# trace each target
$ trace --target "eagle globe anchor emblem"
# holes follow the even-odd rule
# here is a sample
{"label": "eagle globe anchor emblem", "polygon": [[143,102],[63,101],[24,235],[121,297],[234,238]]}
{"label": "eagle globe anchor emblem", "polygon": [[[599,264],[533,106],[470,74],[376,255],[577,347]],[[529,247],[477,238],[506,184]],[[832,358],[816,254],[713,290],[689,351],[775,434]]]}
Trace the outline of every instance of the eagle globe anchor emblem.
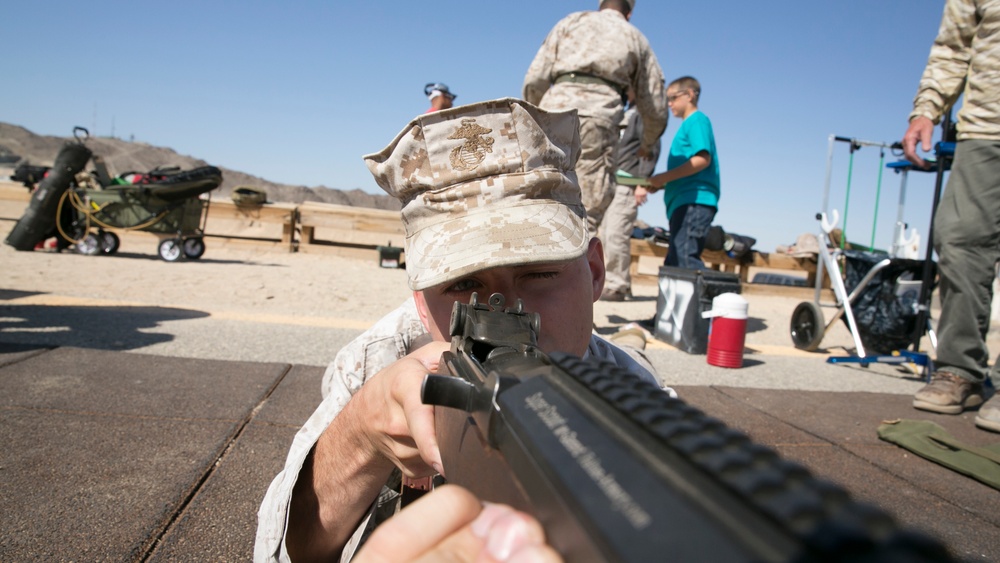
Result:
{"label": "eagle globe anchor emblem", "polygon": [[450,162],[455,170],[471,171],[478,167],[485,159],[487,153],[491,153],[494,139],[483,135],[491,133],[492,129],[486,128],[476,123],[475,119],[467,118],[462,120],[462,125],[447,139],[465,139],[464,143],[450,151]]}

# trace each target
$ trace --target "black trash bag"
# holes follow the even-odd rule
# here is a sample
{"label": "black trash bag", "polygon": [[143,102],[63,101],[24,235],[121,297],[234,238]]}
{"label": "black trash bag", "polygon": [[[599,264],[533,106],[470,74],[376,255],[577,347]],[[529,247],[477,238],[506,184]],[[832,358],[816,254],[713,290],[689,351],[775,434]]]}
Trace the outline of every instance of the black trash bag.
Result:
{"label": "black trash bag", "polygon": [[711,225],[705,239],[705,243],[704,247],[706,250],[717,251],[724,250],[727,236],[723,228],[717,225]]}
{"label": "black trash bag", "polygon": [[[924,260],[892,258],[889,264],[876,274],[851,304],[857,327],[859,337],[867,352],[886,354],[905,349],[912,343],[918,317],[920,289],[924,266]],[[845,264],[845,286],[849,294],[876,264],[889,257],[884,253],[850,250],[844,250]],[[931,276],[933,281],[935,269],[932,263]],[[841,319],[847,324],[846,315]]]}
{"label": "black trash bag", "polygon": [[[5,239],[5,243],[20,251],[33,250],[36,244],[56,234],[56,215],[60,200],[73,181],[77,173],[83,170],[93,153],[81,143],[71,142],[64,145],[58,154],[54,164],[47,176],[42,179],[32,196],[28,208]],[[63,212],[63,221],[71,217]]]}

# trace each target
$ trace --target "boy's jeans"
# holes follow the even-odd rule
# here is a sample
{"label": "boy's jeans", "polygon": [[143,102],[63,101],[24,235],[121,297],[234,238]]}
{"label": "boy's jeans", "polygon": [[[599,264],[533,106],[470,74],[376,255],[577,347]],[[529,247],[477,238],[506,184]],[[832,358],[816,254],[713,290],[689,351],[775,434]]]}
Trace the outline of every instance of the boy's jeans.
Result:
{"label": "boy's jeans", "polygon": [[704,269],[706,264],[700,259],[708,232],[717,211],[717,208],[696,204],[691,204],[678,207],[669,219],[670,237],[668,252],[665,258],[664,265],[692,269]]}

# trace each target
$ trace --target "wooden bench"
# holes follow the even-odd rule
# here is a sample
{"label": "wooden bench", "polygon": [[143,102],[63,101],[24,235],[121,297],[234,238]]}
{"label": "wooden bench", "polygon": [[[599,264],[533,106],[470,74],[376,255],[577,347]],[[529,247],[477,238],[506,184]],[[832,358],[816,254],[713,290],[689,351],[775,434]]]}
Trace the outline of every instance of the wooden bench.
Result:
{"label": "wooden bench", "polygon": [[368,256],[380,246],[403,247],[405,233],[399,211],[384,210],[314,202],[305,202],[299,206],[299,225],[301,232],[298,250],[302,252],[332,252],[343,255]]}
{"label": "wooden bench", "polygon": [[[749,283],[750,268],[757,268],[806,272],[807,286],[814,287],[816,272],[816,259],[809,257],[795,257],[784,254],[753,251],[741,258],[733,258],[723,251],[705,250],[702,254],[702,259],[708,267],[714,270],[737,274],[742,283]],[[657,257],[660,263],[667,254],[668,244],[633,238],[630,243],[631,249],[630,271],[634,280],[649,275],[639,271],[639,262],[642,257]],[[828,280],[824,280],[824,286],[828,285]]]}
{"label": "wooden bench", "polygon": [[295,231],[298,218],[298,205],[288,203],[268,203],[261,205],[239,205],[229,200],[213,198],[209,205],[205,232],[206,236],[277,242],[291,252],[295,250]]}
{"label": "wooden bench", "polygon": [[[742,259],[730,257],[723,251],[715,251],[705,250],[702,254],[702,259],[708,267],[714,270],[738,274],[742,283],[748,283],[749,267],[754,259],[749,254]],[[660,263],[667,254],[668,245],[663,243],[655,243],[649,240],[633,239],[629,242],[631,246],[631,254],[630,271],[633,277],[645,275],[639,272],[639,258],[643,256],[650,256],[658,258]]]}

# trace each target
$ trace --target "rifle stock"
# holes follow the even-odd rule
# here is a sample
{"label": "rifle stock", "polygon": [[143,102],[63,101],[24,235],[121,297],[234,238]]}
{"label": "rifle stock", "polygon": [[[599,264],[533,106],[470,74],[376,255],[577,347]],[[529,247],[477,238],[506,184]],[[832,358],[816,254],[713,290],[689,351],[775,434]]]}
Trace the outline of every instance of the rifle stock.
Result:
{"label": "rifle stock", "polygon": [[525,313],[520,303],[506,310],[503,296],[495,293],[484,306],[474,294],[470,304],[456,303],[451,320],[452,349],[442,357],[445,375],[427,375],[422,391],[423,402],[435,405],[436,431],[447,480],[468,489],[484,500],[507,504],[533,515],[542,523],[549,543],[568,561],[950,561],[947,551],[933,539],[899,529],[887,513],[852,500],[844,489],[813,477],[809,471],[695,408],[615,365],[561,354],[543,354],[536,346],[538,315]]}

